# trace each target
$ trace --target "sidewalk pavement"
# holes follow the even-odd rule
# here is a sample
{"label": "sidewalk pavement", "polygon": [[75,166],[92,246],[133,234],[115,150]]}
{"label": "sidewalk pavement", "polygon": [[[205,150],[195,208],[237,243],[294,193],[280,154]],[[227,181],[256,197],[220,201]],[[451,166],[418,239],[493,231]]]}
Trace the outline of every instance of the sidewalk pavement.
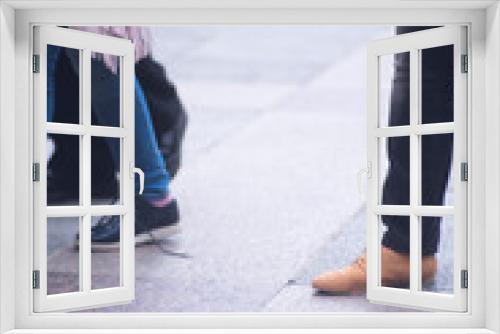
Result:
{"label": "sidewalk pavement", "polygon": [[[156,43],[155,54],[166,65],[187,109],[190,121],[187,132],[182,169],[172,184],[172,191],[179,200],[183,233],[163,242],[136,248],[136,300],[130,304],[93,310],[99,312],[306,312],[395,311],[400,309],[369,304],[363,296],[353,297],[316,296],[310,289],[310,280],[317,273],[349,262],[362,251],[365,241],[363,215],[355,215],[365,200],[358,192],[356,173],[364,167],[366,159],[365,48],[368,41],[390,35],[390,27],[305,27],[265,27],[155,28],[153,32]],[[104,269],[107,261],[100,261]]]}

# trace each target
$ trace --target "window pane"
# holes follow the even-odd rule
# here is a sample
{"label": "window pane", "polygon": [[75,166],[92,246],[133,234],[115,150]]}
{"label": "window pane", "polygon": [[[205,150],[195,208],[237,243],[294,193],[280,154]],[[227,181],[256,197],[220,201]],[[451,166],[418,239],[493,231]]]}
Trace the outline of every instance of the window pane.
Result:
{"label": "window pane", "polygon": [[409,289],[410,269],[410,245],[410,229],[409,216],[403,216],[385,215],[380,217],[379,227],[380,255],[381,262],[379,277],[379,282],[382,287],[402,288]]}
{"label": "window pane", "polygon": [[49,295],[79,291],[79,252],[78,247],[75,247],[75,239],[80,230],[80,217],[65,217],[63,218],[47,218],[47,292]]}
{"label": "window pane", "polygon": [[423,124],[449,122],[453,122],[454,118],[453,98],[454,84],[453,68],[454,64],[453,59],[453,46],[449,45],[426,49],[421,50],[422,77],[421,90],[421,105],[422,111],[421,120]]}
{"label": "window pane", "polygon": [[422,290],[427,291],[440,293],[453,294],[453,282],[454,260],[453,256],[454,248],[453,241],[454,231],[453,216],[448,216],[444,217],[421,217],[422,237]]}
{"label": "window pane", "polygon": [[108,242],[98,242],[92,241],[91,276],[92,274],[91,289],[98,289],[116,287],[120,287],[120,252],[121,216],[98,216],[92,218],[93,232],[101,236],[105,232],[108,236]]}
{"label": "window pane", "polygon": [[91,142],[91,175],[92,179],[91,192],[92,196],[91,201],[91,205],[108,204],[117,204],[121,203],[120,188],[120,162],[121,138],[116,138],[92,137]]}
{"label": "window pane", "polygon": [[409,125],[410,119],[410,103],[409,99],[410,95],[410,66],[409,62],[410,52],[398,53],[400,54],[379,56],[379,127],[398,126]]}
{"label": "window pane", "polygon": [[410,140],[408,136],[403,137],[379,138],[379,145],[379,204],[390,205],[409,205],[410,201],[410,156],[409,152],[410,148]]}
{"label": "window pane", "polygon": [[47,139],[47,203],[49,206],[80,205],[80,136],[74,135],[48,134]]}
{"label": "window pane", "polygon": [[437,134],[435,135],[427,135],[421,136],[422,146],[421,150],[422,154],[421,164],[422,168],[421,172],[422,176],[421,187],[422,185],[421,201],[422,205],[429,205],[440,206],[445,204],[445,196],[447,205],[453,205],[453,197],[451,191],[452,180],[450,170],[452,163],[453,139],[453,134]]}
{"label": "window pane", "polygon": [[119,127],[121,123],[120,114],[120,57],[112,55],[93,52],[91,66],[91,102],[92,108],[91,121],[92,125]]}
{"label": "window pane", "polygon": [[79,97],[80,87],[80,68],[80,50],[51,45],[47,45],[47,122],[69,123],[76,124],[80,123],[80,101]]}

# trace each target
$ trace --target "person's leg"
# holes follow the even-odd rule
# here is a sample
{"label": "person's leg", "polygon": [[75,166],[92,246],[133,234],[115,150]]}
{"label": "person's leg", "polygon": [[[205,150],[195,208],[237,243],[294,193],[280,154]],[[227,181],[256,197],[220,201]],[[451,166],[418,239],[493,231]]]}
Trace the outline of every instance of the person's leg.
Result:
{"label": "person's leg", "polygon": [[[422,66],[423,75],[422,80],[422,123],[453,122],[453,51],[451,47],[428,49],[423,53]],[[446,188],[451,163],[453,139],[451,134],[432,136],[423,136],[422,141],[422,205],[442,205]],[[383,216],[383,222],[387,228],[382,241],[382,281],[385,286],[398,286],[409,282],[409,217]],[[382,203],[388,205],[408,205],[410,184],[409,171],[409,138],[388,138],[388,148],[389,170],[383,188]],[[349,293],[363,291],[366,287],[366,256],[361,256],[350,266],[338,271],[330,272],[317,276],[312,283],[315,288],[322,291]],[[409,73],[409,56],[399,54],[395,59],[395,75],[391,95],[390,126],[409,125],[409,77],[404,74]],[[422,223],[422,280],[430,279],[435,275],[437,264],[434,255],[437,251],[440,234],[440,217],[424,217]],[[397,34],[426,29],[431,27],[398,27]]]}
{"label": "person's leg", "polygon": [[[136,195],[135,228],[137,242],[149,241],[152,235],[159,237],[165,237],[177,231],[179,215],[176,201],[169,196],[169,175],[155,137],[151,119],[146,101],[140,85],[135,81],[135,154],[136,166],[142,169],[145,175],[144,191],[142,195]],[[119,76],[111,72],[100,60],[92,59],[92,110],[95,117],[93,124],[107,125],[112,124],[119,124],[119,114],[117,107],[120,99]],[[120,223],[116,216],[102,218],[98,225],[92,227],[92,237],[93,247],[115,247],[119,243]],[[107,139],[114,165],[118,167],[120,160],[120,145],[115,141]],[[78,62],[73,58],[71,66],[76,67]],[[138,187],[138,182],[136,182],[136,190]]]}
{"label": "person's leg", "polygon": [[157,61],[150,55],[137,62],[135,66],[135,74],[144,92],[151,116],[155,134],[161,151],[171,178],[175,176],[180,167],[182,148],[182,144],[187,124],[187,114],[184,107],[181,102],[175,86],[169,79],[163,65]]}
{"label": "person's leg", "polygon": [[157,202],[167,198],[169,190],[168,189],[170,179],[164,159],[159,149],[145,97],[142,89],[137,79],[135,85],[136,89],[135,122],[135,154],[136,164],[138,168],[142,169],[145,174],[144,190],[143,197],[150,201]]}
{"label": "person's leg", "polygon": [[[446,46],[426,50],[422,58],[422,123],[453,122],[453,47]],[[443,205],[444,197],[448,180],[453,148],[453,134],[448,134],[422,136],[422,205]],[[390,165],[383,191],[383,204],[408,204],[409,184],[409,146],[408,139],[390,138],[388,148],[388,153]],[[384,216],[383,221],[387,228],[382,241],[382,245],[396,252],[405,254],[409,254],[409,217]],[[437,252],[440,236],[440,217],[423,217],[422,222],[422,256],[432,256]],[[399,112],[409,107],[409,96],[400,93],[409,91],[404,89],[396,96],[399,86],[408,84],[394,81],[394,88],[391,100],[391,125],[401,125],[402,117]],[[404,59],[405,63],[410,60]]]}
{"label": "person's leg", "polygon": [[[410,178],[409,174],[410,164],[409,150],[410,146],[410,141],[408,137],[392,137],[387,139],[387,145],[388,169],[384,182],[382,194],[382,204],[387,205],[410,205]],[[409,53],[394,55],[394,68],[395,68],[390,100],[389,126],[396,126],[409,125],[410,108],[409,69]],[[382,219],[387,229],[381,244],[400,253],[409,254],[409,217],[405,216],[383,216]]]}
{"label": "person's leg", "polygon": [[[135,239],[138,244],[157,239],[163,239],[179,231],[179,214],[176,200],[170,197],[168,188],[170,179],[162,156],[159,150],[144,95],[138,81],[136,81],[135,88],[135,150],[136,166],[142,169],[145,175],[144,190],[143,194],[135,196]],[[120,227],[120,220],[115,216],[102,218],[97,225],[92,228],[92,246],[94,250],[113,248],[119,245]],[[110,142],[112,155],[116,165],[119,161],[119,146],[117,141]],[[137,178],[136,180],[136,190],[139,186]]]}
{"label": "person's leg", "polygon": [[[454,98],[453,77],[453,46],[444,46],[427,50],[422,57],[423,76],[422,81],[422,97],[423,123],[430,123],[453,122],[454,118],[453,102]],[[448,184],[453,153],[453,134],[442,134],[422,136],[422,205],[444,205],[446,188]],[[437,254],[440,237],[440,217],[423,217],[422,222],[422,256]]]}
{"label": "person's leg", "polygon": [[[149,201],[156,201],[164,199],[168,196],[168,187],[170,179],[165,163],[157,142],[147,104],[142,89],[137,80],[135,82],[135,162],[137,167],[143,170],[145,176],[143,198]],[[101,61],[92,59],[92,70],[94,79],[92,82],[92,106],[96,121],[100,124],[119,124],[119,114],[118,109],[111,106],[116,106],[119,102],[119,77],[107,69]],[[111,153],[115,166],[119,165],[119,158],[120,150],[117,142],[112,140],[108,140],[108,144],[111,149]]]}
{"label": "person's leg", "polygon": [[60,52],[60,47],[56,46],[48,45],[47,48],[47,122],[52,122],[54,117],[55,111],[55,105],[56,83],[56,73],[57,63],[59,58]]}

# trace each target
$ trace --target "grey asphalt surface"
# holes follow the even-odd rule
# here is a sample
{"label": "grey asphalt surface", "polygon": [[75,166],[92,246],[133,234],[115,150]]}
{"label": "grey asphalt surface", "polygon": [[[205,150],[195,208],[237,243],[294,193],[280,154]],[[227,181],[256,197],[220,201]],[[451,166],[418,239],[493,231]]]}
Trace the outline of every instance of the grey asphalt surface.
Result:
{"label": "grey asphalt surface", "polygon": [[[348,297],[316,295],[310,287],[311,278],[322,271],[343,267],[362,252],[365,244],[364,195],[358,191],[357,172],[364,167],[366,159],[365,51],[368,41],[392,35],[392,27],[264,26],[242,26],[224,27],[154,27],[155,57],[166,66],[169,75],[176,84],[189,115],[189,124],[184,147],[184,159],[181,171],[172,183],[172,192],[178,199],[181,212],[182,233],[167,240],[136,248],[136,298],[134,303],[93,310],[100,312],[311,312],[399,311],[403,309],[372,304],[363,296]],[[64,263],[75,259],[69,249],[71,234],[62,226],[56,230],[58,250],[50,254],[55,263]],[[96,272],[105,279],[109,264],[105,259],[96,262]],[[447,277],[450,260],[446,259],[440,269],[440,277]],[[447,279],[438,279],[436,285],[447,288]],[[450,246],[444,242],[444,254]]]}

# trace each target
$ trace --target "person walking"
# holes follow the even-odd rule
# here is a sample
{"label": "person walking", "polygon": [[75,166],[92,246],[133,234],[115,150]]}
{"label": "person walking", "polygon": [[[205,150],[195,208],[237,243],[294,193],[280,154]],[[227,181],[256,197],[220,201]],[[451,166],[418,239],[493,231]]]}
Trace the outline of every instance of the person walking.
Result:
{"label": "person walking", "polygon": [[[158,142],[146,97],[143,89],[137,77],[135,83],[135,158],[137,167],[143,170],[145,175],[143,195],[135,195],[135,230],[137,243],[148,242],[152,237],[159,238],[165,238],[179,230],[179,212],[177,202],[169,192],[170,175]],[[91,109],[97,123],[102,125],[119,124],[119,117],[120,85],[118,57],[111,55],[93,54],[91,61],[91,84],[92,96]],[[135,57],[136,63],[151,55],[151,36],[148,28],[136,27],[69,27],[72,29],[129,39],[135,43]],[[48,48],[48,105],[47,120],[51,121],[55,118],[57,102],[55,98],[58,89],[63,91],[65,86],[56,84],[56,69],[60,57],[66,57],[69,61],[73,74],[78,73],[79,69],[78,53],[71,49],[55,48]],[[91,231],[92,246],[96,248],[107,247],[118,247],[120,239],[120,221],[119,216],[108,216],[101,218]],[[109,138],[105,138],[106,145],[112,158],[112,163],[116,173],[120,164],[120,148],[117,142]],[[58,106],[66,111],[63,104]],[[76,243],[80,240],[77,234]]]}
{"label": "person walking", "polygon": [[[453,122],[453,46],[444,46],[426,50],[422,55],[422,103],[422,123]],[[382,239],[381,256],[381,277],[382,285],[388,287],[405,287],[409,285],[410,265],[409,253],[410,235],[409,216],[382,216],[382,222],[387,227]],[[452,133],[436,136],[422,136],[422,205],[443,205],[452,161],[453,141]],[[382,205],[409,205],[410,176],[409,137],[390,137],[388,141],[388,153],[389,167],[383,187],[382,198]],[[312,284],[315,289],[331,293],[358,293],[366,290],[366,255],[361,255],[349,266],[337,271],[326,272],[314,278]],[[389,126],[409,125],[410,108],[409,53],[402,53],[394,56],[394,75],[391,89]],[[437,270],[436,256],[440,238],[440,217],[422,217],[422,281],[429,281],[434,278]],[[437,27],[423,27],[401,26],[396,28],[396,34],[403,34]]]}

